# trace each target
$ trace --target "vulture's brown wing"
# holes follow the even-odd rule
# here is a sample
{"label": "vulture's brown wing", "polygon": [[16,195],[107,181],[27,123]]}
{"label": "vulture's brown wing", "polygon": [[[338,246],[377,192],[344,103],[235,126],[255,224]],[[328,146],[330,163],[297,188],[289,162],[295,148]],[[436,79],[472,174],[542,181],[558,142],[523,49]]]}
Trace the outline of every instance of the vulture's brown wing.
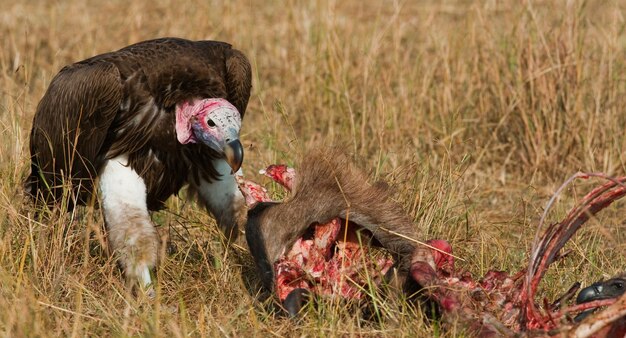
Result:
{"label": "vulture's brown wing", "polygon": [[225,52],[226,74],[226,87],[228,95],[227,100],[233,104],[239,111],[243,120],[250,95],[251,87],[251,79],[252,75],[250,63],[243,53],[235,49],[227,49]]}
{"label": "vulture's brown wing", "polygon": [[102,62],[88,65],[77,64],[66,67],[54,78],[37,108],[31,132],[30,146],[32,163],[31,174],[26,183],[27,189],[35,198],[43,198],[48,204],[59,200],[64,192],[63,186],[71,186],[72,197],[69,201],[69,209],[76,203],[83,204],[88,202],[93,188],[93,182],[103,162],[103,143],[109,132],[109,128],[119,109],[122,98],[122,85],[118,69],[110,63]]}

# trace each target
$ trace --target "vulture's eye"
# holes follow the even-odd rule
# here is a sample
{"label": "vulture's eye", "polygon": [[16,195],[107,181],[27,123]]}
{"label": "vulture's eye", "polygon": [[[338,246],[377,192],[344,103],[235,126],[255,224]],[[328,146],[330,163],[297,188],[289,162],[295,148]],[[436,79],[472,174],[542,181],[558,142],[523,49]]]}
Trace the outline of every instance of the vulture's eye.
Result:
{"label": "vulture's eye", "polygon": [[214,127],[216,126],[215,122],[211,119],[209,119],[208,118],[207,123],[209,127]]}
{"label": "vulture's eye", "polygon": [[614,285],[615,288],[619,290],[622,290],[624,287],[624,282],[615,282]]}

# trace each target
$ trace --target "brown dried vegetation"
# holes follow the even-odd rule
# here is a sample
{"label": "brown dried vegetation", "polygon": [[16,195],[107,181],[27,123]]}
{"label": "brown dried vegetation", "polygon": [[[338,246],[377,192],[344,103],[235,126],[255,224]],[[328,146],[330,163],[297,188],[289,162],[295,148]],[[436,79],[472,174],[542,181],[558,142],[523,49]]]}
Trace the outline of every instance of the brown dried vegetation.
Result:
{"label": "brown dried vegetation", "polygon": [[[443,238],[450,241],[465,268],[480,276],[490,269],[516,270],[525,262],[544,203],[569,175],[579,170],[624,174],[626,141],[623,130],[626,123],[625,3],[621,1],[437,1],[374,2],[362,1],[141,1],[5,1],[0,8],[0,124],[4,141],[0,143],[0,333],[7,336],[117,336],[144,335],[165,336],[296,335],[457,336],[462,332],[440,332],[438,324],[428,325],[401,300],[381,304],[385,309],[379,321],[365,321],[332,301],[310,310],[298,323],[273,314],[270,300],[258,301],[253,264],[244,249],[225,250],[213,220],[198,206],[181,198],[169,199],[168,210],[153,214],[162,237],[172,243],[162,248],[164,258],[157,272],[157,299],[152,302],[127,295],[118,269],[108,253],[99,210],[80,208],[66,215],[54,210],[36,210],[23,199],[21,183],[29,171],[28,133],[35,108],[53,76],[68,63],[146,39],[167,36],[228,41],[248,55],[254,70],[254,89],[243,124],[242,141],[246,146],[244,169],[249,176],[269,163],[290,162],[312,143],[346,143],[362,167],[369,168],[371,180],[385,179],[396,189],[396,199],[410,215],[421,238]],[[623,202],[619,202],[590,221],[567,246],[573,253],[551,268],[538,292],[551,300],[578,279],[585,284],[623,271],[625,250]],[[565,192],[549,217],[557,222],[593,183],[581,183]]]}

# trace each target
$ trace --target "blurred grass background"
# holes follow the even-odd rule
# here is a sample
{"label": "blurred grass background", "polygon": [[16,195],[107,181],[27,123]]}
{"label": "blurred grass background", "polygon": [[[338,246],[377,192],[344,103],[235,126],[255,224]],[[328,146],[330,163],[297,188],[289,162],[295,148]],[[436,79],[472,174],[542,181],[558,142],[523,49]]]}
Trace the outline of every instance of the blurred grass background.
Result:
{"label": "blurred grass background", "polygon": [[[398,199],[413,218],[422,239],[443,238],[452,242],[455,252],[466,260],[459,267],[480,275],[490,269],[516,271],[524,266],[540,215],[549,197],[568,176],[580,170],[625,174],[626,78],[625,1],[293,1],[28,1],[13,2],[0,0],[0,126],[4,140],[0,144],[0,332],[5,336],[359,336],[455,336],[463,333],[424,324],[421,314],[397,305],[381,322],[368,322],[332,301],[308,312],[297,322],[273,314],[269,302],[259,302],[247,281],[254,270],[245,251],[225,250],[211,218],[194,203],[172,197],[168,210],[152,215],[162,234],[172,242],[158,271],[158,298],[152,303],[127,296],[118,268],[108,255],[100,210],[80,209],[68,215],[53,210],[35,210],[23,197],[21,183],[29,171],[28,135],[35,108],[52,78],[64,65],[143,40],[165,36],[228,41],[248,55],[253,65],[254,87],[241,135],[247,152],[244,169],[249,177],[267,183],[255,173],[270,163],[291,162],[311,145],[343,143],[374,179],[384,178],[395,187]],[[622,201],[593,219],[568,246],[573,254],[552,267],[540,295],[550,298],[565,291],[575,280],[589,283],[624,270],[624,217]],[[550,214],[550,221],[558,221],[595,182],[579,183],[566,191]],[[45,222],[34,217],[35,211],[46,213]]]}

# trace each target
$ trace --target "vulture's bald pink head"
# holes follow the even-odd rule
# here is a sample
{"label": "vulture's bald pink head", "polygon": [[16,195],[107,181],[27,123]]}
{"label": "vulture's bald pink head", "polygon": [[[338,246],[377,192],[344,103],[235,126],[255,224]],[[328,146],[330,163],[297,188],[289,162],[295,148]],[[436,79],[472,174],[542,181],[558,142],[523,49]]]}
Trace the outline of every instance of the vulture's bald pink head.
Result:
{"label": "vulture's bald pink head", "polygon": [[193,143],[202,143],[221,154],[223,154],[234,172],[239,169],[243,160],[243,148],[239,140],[239,135],[241,124],[241,117],[236,107],[223,98],[211,98],[209,99],[196,100],[189,102],[184,102],[176,106],[176,132],[178,141],[182,144]]}

